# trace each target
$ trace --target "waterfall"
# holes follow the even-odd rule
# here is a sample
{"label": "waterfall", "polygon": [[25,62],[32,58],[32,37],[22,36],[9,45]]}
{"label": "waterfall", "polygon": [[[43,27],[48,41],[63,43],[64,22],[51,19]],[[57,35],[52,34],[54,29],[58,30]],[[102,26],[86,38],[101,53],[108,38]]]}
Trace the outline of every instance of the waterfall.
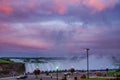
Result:
{"label": "waterfall", "polygon": [[[86,70],[86,58],[83,59],[77,58],[73,59],[69,59],[63,60],[52,60],[48,61],[45,63],[25,63],[26,68],[26,72],[33,72],[36,68],[36,67],[40,69],[42,71],[51,71],[56,70],[57,65],[59,68],[59,70],[63,70],[67,69],[67,70],[73,67],[74,68],[77,70]],[[115,68],[115,67],[111,60],[106,57],[102,57],[101,59],[101,57],[99,58],[95,56],[90,56],[89,61],[90,65],[89,63],[89,66],[91,70],[99,69],[103,69],[110,68],[111,69]]]}
{"label": "waterfall", "polygon": [[[20,62],[21,62],[25,63],[26,72],[32,72],[37,68],[38,68],[42,71],[52,71],[56,70],[56,68],[57,66],[59,70],[63,70],[67,69],[68,70],[72,68],[75,68],[77,70],[86,70],[87,68],[86,63],[87,65],[86,56],[81,56],[83,57],[68,57],[64,59],[60,59],[59,61],[59,59],[49,60],[43,60],[38,63],[35,62],[31,62],[31,61],[35,61],[36,60],[30,59],[32,60],[27,62],[24,62],[24,59],[13,59],[13,61]],[[114,56],[114,58],[113,57],[113,55],[108,56],[104,55],[96,55],[98,56],[94,55],[90,55],[89,58],[89,68],[90,70],[105,69],[107,68],[112,69],[118,68],[118,66],[116,66],[116,62],[117,61],[113,60],[120,57],[117,56]]]}

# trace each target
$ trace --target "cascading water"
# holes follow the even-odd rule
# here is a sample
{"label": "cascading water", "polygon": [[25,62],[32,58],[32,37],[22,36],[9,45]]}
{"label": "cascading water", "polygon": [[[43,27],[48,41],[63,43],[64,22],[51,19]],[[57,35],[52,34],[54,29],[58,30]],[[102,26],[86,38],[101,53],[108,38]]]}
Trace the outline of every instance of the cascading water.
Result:
{"label": "cascading water", "polygon": [[[76,59],[72,59],[58,60],[52,60],[48,61],[45,63],[31,63],[29,62],[25,63],[26,71],[27,72],[32,72],[37,68],[38,68],[43,71],[49,71],[56,70],[57,65],[59,68],[59,70],[63,70],[72,68],[72,67],[76,69],[77,70],[86,70],[86,58],[81,59],[79,58],[74,58]],[[94,69],[92,70],[99,69],[104,69],[108,68],[112,69],[116,67],[114,65],[111,60],[112,59],[108,59],[107,57],[101,57],[103,58],[99,57],[101,58],[94,56],[90,56],[89,61],[89,65],[90,69]]]}
{"label": "cascading water", "polygon": [[[59,70],[63,70],[67,69],[67,70],[71,68],[75,68],[77,70],[86,70],[87,68],[86,63],[87,65],[86,56],[83,56],[79,57],[68,57],[70,58],[66,57],[65,59],[61,59],[47,60],[41,60],[41,58],[39,62],[36,62],[33,58],[33,62],[31,58],[30,60],[32,61],[24,61],[24,59],[15,59],[12,61],[21,62],[25,63],[26,72],[31,72],[29,73],[33,72],[36,68],[38,68],[42,71],[51,71],[56,70],[56,68],[57,66]],[[104,69],[108,68],[111,69],[115,69],[119,67],[120,65],[120,58],[119,56],[109,55],[110,56],[106,55],[101,56],[103,55],[90,55],[89,58],[89,67],[91,70]],[[119,65],[115,65],[118,64],[119,64]]]}

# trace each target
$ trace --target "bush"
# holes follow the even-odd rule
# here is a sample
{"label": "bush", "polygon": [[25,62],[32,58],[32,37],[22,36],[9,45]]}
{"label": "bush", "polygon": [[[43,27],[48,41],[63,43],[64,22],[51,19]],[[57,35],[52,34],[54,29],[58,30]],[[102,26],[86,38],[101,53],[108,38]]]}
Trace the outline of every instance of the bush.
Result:
{"label": "bush", "polygon": [[86,78],[86,75],[84,74],[80,77],[84,79]]}
{"label": "bush", "polygon": [[71,68],[70,71],[72,74],[76,71],[75,70],[74,68]]}
{"label": "bush", "polygon": [[60,80],[67,80],[67,77],[65,76]]}
{"label": "bush", "polygon": [[38,69],[34,70],[34,74],[37,75],[41,74],[40,73],[40,71],[41,70]]}
{"label": "bush", "polygon": [[105,79],[108,80],[120,80],[120,78],[111,78],[109,79]]}
{"label": "bush", "polygon": [[106,76],[106,74],[99,72],[94,73],[97,75],[95,76]]}
{"label": "bush", "polygon": [[117,69],[116,72],[120,72],[120,69]]}
{"label": "bush", "polygon": [[39,79],[42,80],[42,78]]}
{"label": "bush", "polygon": [[120,77],[120,74],[117,74],[116,77]]}
{"label": "bush", "polygon": [[0,71],[0,73],[1,73],[5,75],[9,74],[9,71],[7,70],[3,70],[5,71]]}

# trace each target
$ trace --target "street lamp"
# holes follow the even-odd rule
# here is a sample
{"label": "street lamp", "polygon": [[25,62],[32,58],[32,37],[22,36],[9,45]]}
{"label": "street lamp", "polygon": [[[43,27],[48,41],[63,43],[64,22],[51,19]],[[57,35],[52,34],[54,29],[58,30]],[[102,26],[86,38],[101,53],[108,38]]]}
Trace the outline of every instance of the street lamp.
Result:
{"label": "street lamp", "polygon": [[90,49],[88,48],[84,49],[86,50],[87,56],[87,78],[89,78],[89,54],[88,53]]}
{"label": "street lamp", "polygon": [[58,65],[56,68],[57,72],[56,74],[57,80],[58,80],[58,67],[59,69]]}

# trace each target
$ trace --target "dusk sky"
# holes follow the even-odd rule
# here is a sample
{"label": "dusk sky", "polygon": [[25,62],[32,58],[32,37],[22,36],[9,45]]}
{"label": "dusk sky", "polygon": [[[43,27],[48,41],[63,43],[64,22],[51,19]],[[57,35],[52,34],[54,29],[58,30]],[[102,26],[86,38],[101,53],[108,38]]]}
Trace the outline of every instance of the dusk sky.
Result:
{"label": "dusk sky", "polygon": [[77,55],[84,54],[85,52],[84,48],[90,48],[90,53],[93,54],[120,54],[120,0],[0,0],[0,57],[3,56],[60,56],[73,55]]}

